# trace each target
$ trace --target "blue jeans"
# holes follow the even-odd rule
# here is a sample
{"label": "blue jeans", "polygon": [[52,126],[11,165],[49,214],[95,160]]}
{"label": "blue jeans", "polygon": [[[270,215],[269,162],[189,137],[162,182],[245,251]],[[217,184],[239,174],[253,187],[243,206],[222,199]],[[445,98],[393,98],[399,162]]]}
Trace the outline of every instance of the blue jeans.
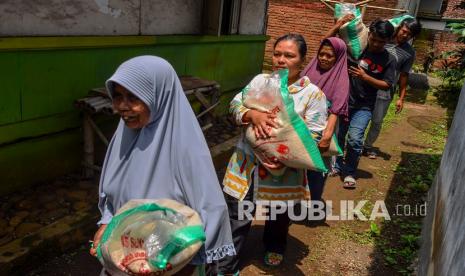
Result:
{"label": "blue jeans", "polygon": [[335,169],[339,171],[344,175],[354,176],[357,169],[359,160],[362,153],[364,136],[366,128],[367,128],[372,116],[372,112],[370,110],[354,109],[349,109],[349,122],[341,120],[339,123],[339,127],[337,136],[339,144],[345,148],[346,152],[345,158],[339,156],[336,158]]}
{"label": "blue jeans", "polygon": [[392,100],[391,98],[377,96],[375,107],[372,113],[372,117],[371,122],[365,141],[365,148],[371,148],[378,137],[381,131],[383,121],[387,113],[390,104]]}

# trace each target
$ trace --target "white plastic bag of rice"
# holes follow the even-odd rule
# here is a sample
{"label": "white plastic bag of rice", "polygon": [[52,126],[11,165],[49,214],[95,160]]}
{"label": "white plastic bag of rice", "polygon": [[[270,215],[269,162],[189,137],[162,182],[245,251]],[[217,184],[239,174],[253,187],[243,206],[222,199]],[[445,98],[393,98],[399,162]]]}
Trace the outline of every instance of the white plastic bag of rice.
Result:
{"label": "white plastic bag of rice", "polygon": [[173,275],[187,265],[201,247],[205,239],[205,235],[200,217],[194,210],[176,201],[167,199],[158,200],[131,200],[119,209],[103,233],[101,241],[97,249],[97,256],[104,267],[112,276],[127,275],[160,275]]}

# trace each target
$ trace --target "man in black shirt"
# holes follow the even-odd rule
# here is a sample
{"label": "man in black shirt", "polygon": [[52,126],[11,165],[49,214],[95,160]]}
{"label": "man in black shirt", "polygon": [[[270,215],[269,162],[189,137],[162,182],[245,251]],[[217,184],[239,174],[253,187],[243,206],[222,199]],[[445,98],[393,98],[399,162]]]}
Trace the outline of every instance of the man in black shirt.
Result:
{"label": "man in black shirt", "polygon": [[[412,18],[404,19],[397,29],[393,40],[385,46],[386,50],[393,55],[396,61],[396,69],[395,76],[399,89],[399,98],[396,102],[396,112],[400,113],[403,108],[403,103],[406,93],[409,74],[415,59],[415,51],[409,42],[413,38],[419,34],[421,30],[421,24],[416,20]],[[378,153],[374,150],[373,145],[380,133],[383,121],[393,97],[396,87],[394,84],[390,91],[379,90],[377,94],[377,98],[374,110],[373,110],[371,123],[365,140],[364,151],[370,159],[375,159]]]}
{"label": "man in black shirt", "polygon": [[333,170],[333,174],[341,173],[344,177],[344,188],[355,188],[355,174],[363,148],[364,133],[370,121],[375,104],[378,90],[389,90],[395,81],[395,62],[394,58],[385,48],[386,43],[390,40],[394,32],[394,27],[386,20],[377,19],[369,26],[370,32],[368,38],[368,46],[358,61],[349,61],[350,86],[349,109],[349,116],[348,121],[341,120],[339,124],[338,139],[341,146],[345,145],[347,140],[346,153],[345,158],[341,157],[337,158]]}

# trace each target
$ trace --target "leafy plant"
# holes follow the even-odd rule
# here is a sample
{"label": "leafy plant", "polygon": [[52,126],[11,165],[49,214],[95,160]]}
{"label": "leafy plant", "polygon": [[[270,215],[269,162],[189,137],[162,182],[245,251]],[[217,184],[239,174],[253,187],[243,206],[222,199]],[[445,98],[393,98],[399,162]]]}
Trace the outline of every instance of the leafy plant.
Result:
{"label": "leafy plant", "polygon": [[[448,124],[449,128],[453,117],[460,93],[462,87],[465,79],[465,46],[458,49],[444,53],[441,58],[443,59],[443,70],[438,72],[443,82],[434,92],[434,94],[437,98],[440,105],[447,108],[448,112]],[[465,22],[459,23],[451,23],[447,25],[453,33],[458,35],[457,41],[460,42],[465,43]],[[457,7],[461,8],[465,7],[464,0]]]}
{"label": "leafy plant", "polygon": [[370,225],[370,233],[374,236],[379,236],[380,234],[380,230],[378,226],[375,222],[371,222]]}

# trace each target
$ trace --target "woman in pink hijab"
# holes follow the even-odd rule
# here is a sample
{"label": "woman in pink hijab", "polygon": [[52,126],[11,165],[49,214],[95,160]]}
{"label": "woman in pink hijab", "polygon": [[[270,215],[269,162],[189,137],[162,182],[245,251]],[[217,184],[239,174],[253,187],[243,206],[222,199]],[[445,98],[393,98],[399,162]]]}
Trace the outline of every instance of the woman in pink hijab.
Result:
{"label": "woman in pink hijab", "polygon": [[[335,37],[330,37],[323,40],[321,44],[316,57],[315,56],[301,73],[302,76],[306,75],[312,83],[319,87],[325,95],[328,101],[329,113],[326,127],[319,142],[319,148],[322,153],[328,150],[333,135],[335,131],[338,119],[346,120],[348,114],[349,80],[347,65],[347,49],[346,45],[342,39]],[[327,175],[313,171],[309,171],[308,174],[309,185],[311,193],[311,199],[321,201],[325,181]]]}

